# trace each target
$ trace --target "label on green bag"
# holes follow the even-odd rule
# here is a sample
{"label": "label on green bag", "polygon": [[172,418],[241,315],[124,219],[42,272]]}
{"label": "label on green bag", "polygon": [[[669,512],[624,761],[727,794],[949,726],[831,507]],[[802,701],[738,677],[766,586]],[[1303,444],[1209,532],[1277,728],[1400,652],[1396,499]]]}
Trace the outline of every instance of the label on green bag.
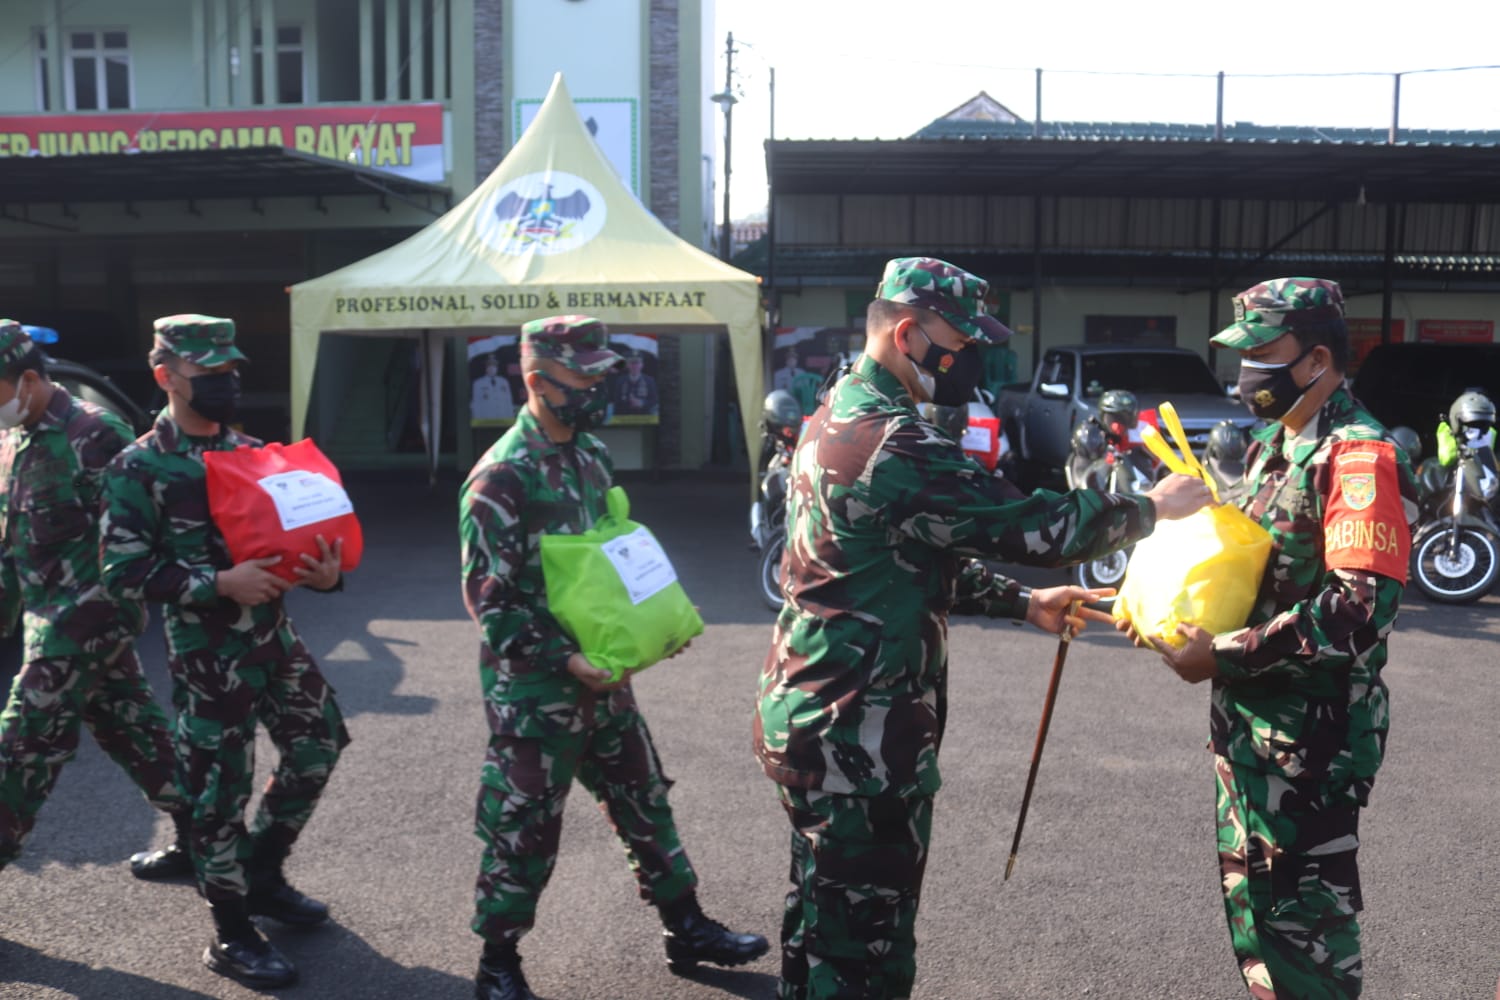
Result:
{"label": "label on green bag", "polygon": [[625,586],[632,603],[637,605],[659,592],[677,580],[673,567],[662,549],[647,529],[642,527],[630,533],[603,543],[600,548],[609,560]]}

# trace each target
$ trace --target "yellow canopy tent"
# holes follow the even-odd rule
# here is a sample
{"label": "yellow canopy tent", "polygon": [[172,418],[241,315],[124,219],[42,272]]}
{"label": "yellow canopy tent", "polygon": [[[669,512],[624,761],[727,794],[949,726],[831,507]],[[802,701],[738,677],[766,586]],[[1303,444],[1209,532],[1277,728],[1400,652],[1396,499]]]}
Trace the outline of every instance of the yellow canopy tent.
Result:
{"label": "yellow canopy tent", "polygon": [[748,453],[753,464],[758,441],[753,420],[762,393],[761,314],[758,279],[684,242],[659,222],[622,183],[577,114],[560,73],[532,124],[492,174],[463,202],[410,238],[374,255],[291,288],[291,390],[293,439],[304,436],[321,335],[328,333],[373,336],[409,335],[422,341],[421,420],[434,469],[441,419],[442,337],[518,332],[523,322],[548,315],[576,313],[597,317],[619,332],[729,333]]}

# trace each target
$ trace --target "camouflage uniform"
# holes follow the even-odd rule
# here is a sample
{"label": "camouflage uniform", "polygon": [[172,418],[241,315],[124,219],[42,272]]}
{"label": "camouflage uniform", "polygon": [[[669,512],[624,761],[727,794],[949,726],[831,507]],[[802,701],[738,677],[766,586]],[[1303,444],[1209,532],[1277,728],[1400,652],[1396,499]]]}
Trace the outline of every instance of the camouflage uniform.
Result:
{"label": "camouflage uniform", "polygon": [[[462,489],[459,512],[465,604],[482,631],[479,670],[490,736],[476,809],[476,832],[484,844],[472,930],[494,945],[515,942],[533,926],[537,902],[555,864],[565,800],[574,777],[598,800],[624,846],[642,898],[661,907],[693,893],[698,880],[681,845],[667,798],[669,786],[629,684],[603,694],[592,693],[566,670],[568,658],[580,650],[549,614],[540,557],[540,536],[585,532],[604,514],[613,470],[603,443],[586,432],[561,445],[550,440],[529,408],[519,410],[516,423],[475,465]],[[601,324],[533,322],[523,328],[522,355],[552,358],[583,374],[600,374],[617,363]]]}
{"label": "camouflage uniform", "polygon": [[[255,851],[265,852],[278,865],[308,820],[348,737],[334,694],[286,614],[281,597],[251,608],[216,594],[216,574],[233,567],[224,539],[210,517],[203,454],[261,443],[224,425],[212,439],[187,435],[164,408],[153,428],[111,462],[105,474],[102,555],[104,582],[121,599],[157,601],[163,606],[177,720],[178,780],[192,803],[192,848],[200,888],[209,903],[236,901],[247,895],[246,865]],[[185,315],[157,321],[157,343],[186,360],[209,367],[244,358],[234,346],[232,321]],[[256,722],[263,723],[280,755],[247,838],[243,817],[250,797]]]}
{"label": "camouflage uniform", "polygon": [[[1384,428],[1341,386],[1302,430],[1293,435],[1279,420],[1254,433],[1237,504],[1273,534],[1273,548],[1255,609],[1246,628],[1217,636],[1213,643],[1220,675],[1213,683],[1211,728],[1218,796],[1218,844],[1226,914],[1236,957],[1251,995],[1257,998],[1339,998],[1359,996],[1362,978],[1357,917],[1363,901],[1356,860],[1359,810],[1368,800],[1388,732],[1388,691],[1380,676],[1406,576],[1417,489],[1405,454],[1386,440]],[[1213,339],[1222,346],[1242,350],[1277,339],[1310,315],[1318,322],[1343,313],[1337,284],[1314,279],[1277,279],[1236,296],[1237,321]]]}
{"label": "camouflage uniform", "polygon": [[[9,634],[24,605],[24,657],[0,721],[0,869],[15,858],[63,767],[75,754],[83,724],[158,810],[177,813],[185,806],[173,783],[173,757],[167,719],[155,701],[133,647],[145,625],[145,612],[141,602],[109,598],[100,584],[98,507],[102,469],[132,439],[129,429],[118,417],[53,385],[51,399],[35,425],[0,431],[0,623]],[[35,348],[17,323],[0,319],[0,369],[19,360]]]}
{"label": "camouflage uniform", "polygon": [[[1017,582],[988,571],[979,557],[1048,566],[1094,558],[1139,540],[1154,528],[1155,510],[1148,498],[1088,492],[1040,492],[1018,501],[1008,486],[965,456],[954,439],[919,417],[915,402],[895,376],[865,354],[813,416],[793,457],[783,572],[786,605],[779,615],[759,688],[753,747],[791,819],[791,882],[783,924],[781,998],[908,997],[915,974],[914,926],[927,852],[945,711],[947,621],[950,613],[1025,619],[1029,597]],[[1009,332],[981,312],[986,283],[940,261],[920,258],[891,261],[876,297],[933,310],[962,332],[995,343]]]}

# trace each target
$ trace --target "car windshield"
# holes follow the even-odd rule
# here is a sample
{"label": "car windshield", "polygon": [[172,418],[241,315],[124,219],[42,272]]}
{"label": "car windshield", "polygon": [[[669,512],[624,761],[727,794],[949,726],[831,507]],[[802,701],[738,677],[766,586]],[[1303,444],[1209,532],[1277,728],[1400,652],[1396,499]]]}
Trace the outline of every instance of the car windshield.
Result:
{"label": "car windshield", "polygon": [[1082,381],[1085,397],[1097,397],[1110,389],[1125,390],[1141,395],[1179,395],[1190,393],[1224,395],[1224,388],[1220,386],[1203,360],[1196,355],[1142,352],[1138,353],[1115,353],[1094,356],[1086,355],[1082,358]]}

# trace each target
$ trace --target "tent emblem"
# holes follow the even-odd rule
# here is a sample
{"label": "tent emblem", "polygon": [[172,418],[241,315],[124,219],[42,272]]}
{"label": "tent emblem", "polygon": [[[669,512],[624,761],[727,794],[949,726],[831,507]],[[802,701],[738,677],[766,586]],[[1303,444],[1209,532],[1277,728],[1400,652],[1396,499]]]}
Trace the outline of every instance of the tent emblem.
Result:
{"label": "tent emblem", "polygon": [[520,178],[497,189],[482,208],[476,222],[476,230],[494,249],[511,254],[533,253],[552,254],[567,252],[589,241],[602,229],[606,212],[604,200],[595,187],[583,179],[570,174],[549,171]]}
{"label": "tent emblem", "polygon": [[580,219],[587,215],[590,205],[587,195],[580,190],[561,198],[554,197],[552,193],[553,185],[548,184],[542,197],[527,199],[515,193],[507,194],[495,208],[501,220],[513,220],[516,232],[521,238],[549,241],[557,237],[567,223]]}

